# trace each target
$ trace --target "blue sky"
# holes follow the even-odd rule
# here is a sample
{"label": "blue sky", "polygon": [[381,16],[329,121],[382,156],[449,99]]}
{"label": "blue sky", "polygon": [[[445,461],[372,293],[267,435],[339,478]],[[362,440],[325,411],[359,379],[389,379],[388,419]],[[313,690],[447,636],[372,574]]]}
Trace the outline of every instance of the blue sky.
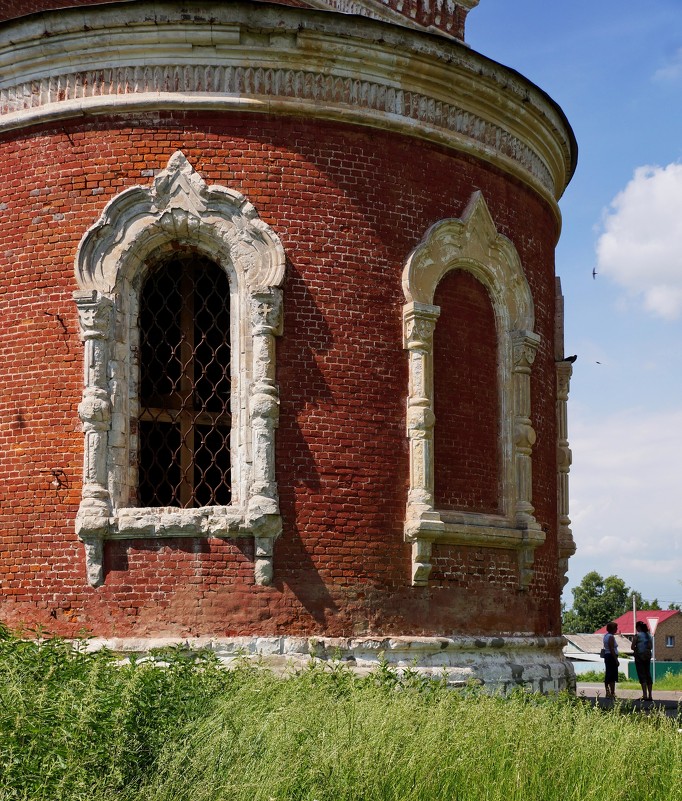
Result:
{"label": "blue sky", "polygon": [[570,607],[573,588],[589,570],[622,577],[629,586],[665,607],[671,602],[682,602],[682,1],[652,0],[642,4],[626,0],[483,0],[468,16],[466,41],[474,49],[520,72],[547,92],[562,107],[574,129],[579,145],[578,170],[560,203],[564,227],[556,256],[566,304],[565,337],[566,354],[576,354],[569,404],[569,436],[574,459],[570,477],[572,528],[579,552],[571,560],[564,600]]}

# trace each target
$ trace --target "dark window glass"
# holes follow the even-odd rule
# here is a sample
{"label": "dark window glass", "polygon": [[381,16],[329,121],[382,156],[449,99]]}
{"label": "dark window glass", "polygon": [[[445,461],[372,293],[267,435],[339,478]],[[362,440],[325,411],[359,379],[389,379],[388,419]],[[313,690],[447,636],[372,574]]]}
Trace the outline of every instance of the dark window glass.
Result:
{"label": "dark window glass", "polygon": [[150,272],[143,285],[140,301],[140,366],[139,473],[138,501],[141,506],[169,506],[192,507],[229,504],[231,495],[230,460],[231,397],[230,356],[229,283],[225,271],[209,260],[189,254],[173,258]]}

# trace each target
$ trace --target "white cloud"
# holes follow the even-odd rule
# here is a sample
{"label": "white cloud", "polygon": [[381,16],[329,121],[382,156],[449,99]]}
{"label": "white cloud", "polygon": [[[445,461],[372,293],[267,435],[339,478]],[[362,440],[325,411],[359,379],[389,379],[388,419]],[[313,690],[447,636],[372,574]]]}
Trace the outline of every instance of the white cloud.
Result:
{"label": "white cloud", "polygon": [[597,271],[610,277],[634,296],[642,299],[646,309],[657,316],[670,319],[678,317],[682,311],[682,163],[672,163],[665,167],[651,166],[639,167],[625,189],[614,198],[603,219],[603,231],[597,242]]}
{"label": "white cloud", "polygon": [[[616,413],[605,419],[570,421],[570,438],[575,461],[570,475],[570,491],[572,527],[578,550],[570,565],[571,584],[576,585],[587,571],[595,570],[604,576],[615,574],[648,598],[658,597],[660,601],[681,600],[682,592],[679,582],[682,577],[682,487],[679,467],[682,450],[682,410],[651,413],[641,409],[632,409]],[[564,598],[570,603],[570,593]]]}
{"label": "white cloud", "polygon": [[678,48],[669,63],[654,73],[654,80],[663,81],[675,81],[682,77],[682,48]]}

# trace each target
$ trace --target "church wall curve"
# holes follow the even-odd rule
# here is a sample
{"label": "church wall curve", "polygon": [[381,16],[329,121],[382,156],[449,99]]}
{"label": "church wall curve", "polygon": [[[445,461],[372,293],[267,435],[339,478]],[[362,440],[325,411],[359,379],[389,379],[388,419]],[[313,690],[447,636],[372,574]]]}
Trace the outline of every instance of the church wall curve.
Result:
{"label": "church wall curve", "polygon": [[[301,114],[218,108],[107,108],[94,115],[75,113],[51,122],[46,116],[0,130],[0,163],[7,178],[0,200],[0,301],[4,322],[0,347],[0,436],[4,480],[0,492],[0,618],[9,625],[40,625],[57,634],[74,637],[85,628],[99,637],[335,638],[351,651],[353,637],[375,642],[446,638],[454,651],[507,635],[522,648],[550,649],[557,674],[547,678],[547,688],[570,685],[560,655],[559,571],[557,498],[554,246],[560,230],[552,192],[503,169],[505,162],[478,157],[474,151],[391,128]],[[207,187],[220,186],[243,196],[281,243],[286,260],[282,327],[275,344],[279,418],[274,448],[281,533],[272,540],[272,581],[261,583],[253,572],[260,541],[235,530],[214,536],[163,535],[103,538],[102,583],[88,584],[84,550],[74,527],[83,489],[83,435],[77,413],[83,390],[83,351],[73,293],[78,289],[73,266],[80,242],[110,201],[133,187],[150,187],[178,150]],[[532,496],[535,518],[545,540],[535,542],[530,583],[519,587],[519,556],[512,547],[434,543],[431,576],[424,587],[411,582],[411,547],[404,534],[410,463],[406,433],[407,364],[403,343],[403,265],[434,223],[463,217],[475,192],[482,196],[495,228],[515,248],[532,296],[537,350],[530,375],[531,421],[537,438],[532,447]]]}

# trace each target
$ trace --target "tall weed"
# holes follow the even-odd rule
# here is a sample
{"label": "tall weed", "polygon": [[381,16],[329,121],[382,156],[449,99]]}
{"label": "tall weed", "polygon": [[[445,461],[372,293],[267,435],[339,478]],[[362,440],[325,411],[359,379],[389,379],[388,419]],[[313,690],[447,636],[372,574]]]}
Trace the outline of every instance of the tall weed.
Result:
{"label": "tall weed", "polygon": [[88,654],[53,638],[29,642],[13,637],[0,626],[0,801],[358,801],[528,801],[620,801],[674,801],[682,784],[682,720],[624,714],[625,708],[606,713],[571,697],[547,698],[522,692],[505,699],[487,695],[476,685],[457,692],[408,670],[398,674],[385,665],[365,679],[338,665],[322,666],[317,661],[300,674],[279,678],[252,665],[225,671],[211,654],[190,655],[181,649],[168,649],[149,660],[120,664],[110,652]]}
{"label": "tall weed", "polygon": [[205,713],[208,704],[228,685],[229,677],[208,654],[191,659],[181,652],[163,654],[163,664],[153,660],[119,666],[113,654],[106,651],[88,653],[58,639],[24,640],[6,635],[0,642],[0,801],[43,799],[51,801],[93,799],[97,794],[134,788],[152,767],[168,738],[184,725]]}
{"label": "tall weed", "polygon": [[181,739],[166,748],[158,763],[158,772],[137,797],[157,801],[364,801],[413,801],[443,799],[479,801],[553,801],[677,799],[682,780],[682,739],[673,720],[604,713],[572,698],[548,699],[523,693],[505,699],[488,696],[474,688],[464,694],[414,681],[345,678],[315,670],[284,682],[264,672],[239,685],[230,697],[221,701],[205,719],[188,728]]}

